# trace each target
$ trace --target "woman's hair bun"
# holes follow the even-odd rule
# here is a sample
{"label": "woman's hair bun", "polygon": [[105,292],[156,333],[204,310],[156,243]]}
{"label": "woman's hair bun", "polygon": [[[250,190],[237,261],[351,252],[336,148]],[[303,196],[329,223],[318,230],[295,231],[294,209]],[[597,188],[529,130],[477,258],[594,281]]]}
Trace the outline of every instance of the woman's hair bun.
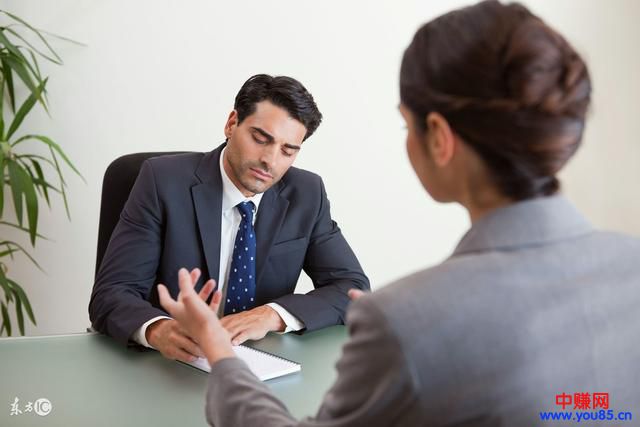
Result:
{"label": "woman's hair bun", "polygon": [[590,97],[590,82],[586,66],[582,60],[564,38],[535,16],[529,16],[514,29],[507,42],[504,52],[503,61],[504,76],[509,90],[509,97],[513,99],[523,108],[532,108],[554,115],[566,115],[576,117],[584,116]]}
{"label": "woman's hair bun", "polygon": [[441,113],[448,121],[454,132],[479,154],[488,166],[497,185],[504,194],[516,200],[552,194],[560,188],[556,175],[578,148],[583,134],[586,112],[590,101],[591,85],[588,70],[582,59],[565,39],[522,5],[515,3],[505,5],[495,0],[488,0],[444,15],[426,24],[417,31],[403,58],[400,75],[400,101],[412,111],[419,126],[424,128],[426,115],[433,111]]}

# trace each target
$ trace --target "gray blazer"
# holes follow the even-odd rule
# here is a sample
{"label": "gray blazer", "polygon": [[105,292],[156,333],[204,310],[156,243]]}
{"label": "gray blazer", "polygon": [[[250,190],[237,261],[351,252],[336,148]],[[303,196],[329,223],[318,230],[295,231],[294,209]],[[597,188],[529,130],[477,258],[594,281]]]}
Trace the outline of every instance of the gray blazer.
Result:
{"label": "gray blazer", "polygon": [[[640,413],[640,241],[620,234],[595,231],[563,196],[555,196],[522,202],[498,210],[479,220],[465,235],[450,258],[438,266],[415,273],[355,302],[350,308],[348,318],[350,338],[337,365],[338,379],[328,392],[316,417],[298,422],[239,359],[225,359],[214,365],[209,382],[206,411],[209,423],[216,426],[466,426],[531,426],[568,425],[566,421],[541,421],[540,412],[563,410],[556,403],[556,394],[609,393],[609,410],[632,412],[636,423]],[[629,425],[633,422],[585,421],[579,425],[600,426]],[[428,245],[429,236],[422,236]]]}

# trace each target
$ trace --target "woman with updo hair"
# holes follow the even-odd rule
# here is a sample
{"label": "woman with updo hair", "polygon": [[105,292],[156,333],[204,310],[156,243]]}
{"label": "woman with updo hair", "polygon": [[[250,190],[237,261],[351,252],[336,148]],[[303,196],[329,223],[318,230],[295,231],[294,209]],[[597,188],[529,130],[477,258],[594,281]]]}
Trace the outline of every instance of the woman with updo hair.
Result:
{"label": "woman with updo hair", "polygon": [[[580,145],[591,89],[587,68],[573,48],[557,33],[519,4],[503,5],[496,1],[491,1],[448,14],[420,28],[404,55],[400,77],[401,109],[409,124],[411,140],[425,136],[426,130],[445,137],[445,149],[459,148],[468,152],[464,159],[483,169],[482,177],[466,174],[473,181],[466,183],[470,200],[459,201],[469,209],[473,220],[475,212],[470,207],[484,209],[485,204],[492,205],[491,200],[485,200],[484,181],[477,183],[474,178],[486,178],[503,204],[554,194],[560,189],[557,174]],[[436,200],[441,201],[438,190],[431,192],[420,171],[416,170],[426,188]],[[428,143],[418,145],[424,150]],[[453,150],[441,154],[454,154]]]}
{"label": "woman with updo hair", "polygon": [[[227,345],[220,323],[188,283],[181,283],[182,301],[163,300],[163,304],[193,336],[217,343],[207,355],[213,367],[208,392],[207,415],[211,425],[310,426],[393,426],[524,427],[582,423],[591,426],[628,425],[621,420],[640,415],[640,369],[640,240],[595,230],[561,193],[557,175],[581,144],[591,89],[588,67],[563,37],[521,5],[486,1],[441,16],[420,28],[404,54],[400,75],[400,110],[407,124],[407,150],[411,164],[426,191],[438,202],[458,202],[468,210],[472,225],[449,258],[440,265],[412,274],[368,296],[353,291],[347,321],[350,337],[337,364],[338,377],[316,416],[299,422],[241,362],[220,355]],[[409,237],[431,243],[418,224],[406,224]]]}

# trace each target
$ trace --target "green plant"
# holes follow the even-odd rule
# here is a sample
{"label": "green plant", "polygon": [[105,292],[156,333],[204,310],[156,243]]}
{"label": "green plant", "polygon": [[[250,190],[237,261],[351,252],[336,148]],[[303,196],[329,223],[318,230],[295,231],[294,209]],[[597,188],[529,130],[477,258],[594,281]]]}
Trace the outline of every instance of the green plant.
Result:
{"label": "green plant", "polygon": [[[13,14],[0,10],[0,17],[6,20],[8,24],[0,26],[0,172],[4,180],[0,185],[0,227],[11,227],[28,233],[30,245],[35,248],[37,240],[44,238],[38,231],[39,206],[42,198],[51,209],[51,196],[57,193],[63,200],[68,218],[70,216],[65,189],[66,185],[60,163],[65,162],[78,176],[82,177],[57,143],[47,136],[22,133],[21,124],[37,103],[48,113],[46,90],[48,78],[43,79],[38,62],[38,57],[61,66],[62,61],[44,35],[53,36],[37,29]],[[0,313],[1,317],[0,336],[4,331],[9,336],[13,333],[9,314],[11,303],[14,307],[20,335],[24,335],[24,320],[25,314],[35,326],[36,320],[28,298],[21,286],[10,277],[7,259],[12,259],[16,253],[23,253],[38,269],[42,268],[23,246],[16,242],[0,237],[0,287],[4,293],[4,300],[0,299]],[[9,191],[15,214],[15,221],[5,219],[5,191]],[[54,173],[57,183],[53,184],[47,176]],[[19,103],[20,92],[24,92],[23,100]]]}

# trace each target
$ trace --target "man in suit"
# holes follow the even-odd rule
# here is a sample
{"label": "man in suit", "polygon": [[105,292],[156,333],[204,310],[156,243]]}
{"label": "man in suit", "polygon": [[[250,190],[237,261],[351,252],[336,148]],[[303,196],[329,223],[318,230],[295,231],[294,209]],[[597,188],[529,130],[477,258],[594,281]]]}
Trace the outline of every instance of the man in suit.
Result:
{"label": "man in suit", "polygon": [[[329,202],[320,176],[291,166],[304,140],[311,136],[321,122],[321,115],[310,93],[296,79],[280,76],[256,75],[249,79],[239,92],[225,126],[226,143],[209,153],[191,153],[153,158],[144,163],[115,229],[97,275],[89,307],[90,318],[94,327],[124,343],[134,342],[157,349],[168,358],[189,361],[203,354],[197,343],[160,308],[156,288],[159,282],[166,284],[174,296],[178,294],[177,273],[182,266],[191,269],[191,278],[198,283],[202,295],[208,295],[216,283],[225,296],[220,307],[223,323],[237,344],[249,339],[260,339],[269,331],[309,331],[344,322],[349,288],[369,289],[369,283],[351,249],[330,214]],[[305,295],[292,294],[302,269],[312,278],[315,289]]]}

